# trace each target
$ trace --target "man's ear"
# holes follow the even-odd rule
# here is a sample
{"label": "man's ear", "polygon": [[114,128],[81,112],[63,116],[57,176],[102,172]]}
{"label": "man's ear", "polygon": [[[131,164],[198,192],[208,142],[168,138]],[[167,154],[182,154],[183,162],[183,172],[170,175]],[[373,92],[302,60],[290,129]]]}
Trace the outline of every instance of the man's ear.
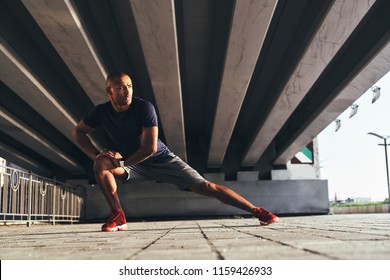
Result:
{"label": "man's ear", "polygon": [[106,87],[106,93],[109,95],[111,95],[111,87]]}

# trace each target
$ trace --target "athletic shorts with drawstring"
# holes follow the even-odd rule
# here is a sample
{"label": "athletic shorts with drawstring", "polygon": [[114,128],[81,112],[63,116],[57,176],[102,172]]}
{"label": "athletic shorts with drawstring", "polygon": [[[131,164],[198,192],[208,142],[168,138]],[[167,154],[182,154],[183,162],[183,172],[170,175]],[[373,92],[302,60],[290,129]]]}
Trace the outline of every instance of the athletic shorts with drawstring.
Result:
{"label": "athletic shorts with drawstring", "polygon": [[170,153],[165,159],[157,162],[144,162],[130,166],[125,166],[124,168],[128,175],[124,182],[133,182],[153,180],[172,184],[177,186],[179,190],[185,191],[191,186],[197,184],[202,183],[206,181],[200,174],[186,163],[179,157],[174,154],[175,153]]}

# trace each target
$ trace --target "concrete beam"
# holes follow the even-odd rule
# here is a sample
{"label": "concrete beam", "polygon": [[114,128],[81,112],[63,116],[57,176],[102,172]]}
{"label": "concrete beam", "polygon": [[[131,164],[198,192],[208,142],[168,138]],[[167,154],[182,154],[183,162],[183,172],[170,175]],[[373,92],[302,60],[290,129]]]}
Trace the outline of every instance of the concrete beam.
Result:
{"label": "concrete beam", "polygon": [[219,96],[209,152],[208,163],[211,166],[221,166],[232,134],[248,87],[270,23],[277,1],[273,0],[252,1],[246,0],[236,2],[232,23],[232,27],[228,44],[226,60],[220,89]]}
{"label": "concrete beam", "polygon": [[176,32],[174,5],[173,0],[136,0],[130,2],[134,15],[148,71],[161,120],[160,123],[164,124],[164,132],[167,143],[172,151],[186,161],[186,150],[182,98]]}
{"label": "concrete beam", "polygon": [[76,9],[71,0],[21,0],[40,27],[82,87],[88,95],[94,104],[100,104],[108,100],[105,90],[105,79],[107,74],[103,64],[100,59],[92,41],[89,37],[88,33],[81,20]]}
{"label": "concrete beam", "polygon": [[17,150],[4,143],[0,143],[0,156],[12,162],[29,170],[31,170],[35,173],[38,173],[43,175],[44,176],[51,176],[52,172],[33,159],[29,157]]}
{"label": "concrete beam", "polygon": [[0,107],[0,130],[9,135],[20,142],[39,153],[44,157],[60,166],[62,166],[65,170],[73,172],[84,172],[83,167],[73,159],[62,151],[57,146],[52,143],[48,142],[45,138],[32,129],[26,124],[18,118],[1,106]]}
{"label": "concrete beam", "polygon": [[[77,145],[71,136],[71,132],[72,130],[78,122],[66,109],[40,80],[37,76],[28,66],[5,41],[1,40],[0,45],[0,63],[3,67],[0,67],[0,78],[9,88],[49,122],[55,127],[62,128],[58,130],[65,136]],[[91,139],[94,145],[100,150],[99,146],[94,139]]]}
{"label": "concrete beam", "polygon": [[2,66],[0,69],[0,74],[1,80],[21,98],[56,127],[62,127],[64,130],[69,132],[64,134],[70,138],[71,129],[77,124],[77,122],[56,99],[39,80],[36,76],[16,53],[3,41],[0,44],[0,62]]}
{"label": "concrete beam", "polygon": [[302,147],[306,145],[333,121],[350,106],[374,84],[386,74],[390,71],[390,44],[389,42],[372,61],[359,73],[356,76],[323,111],[316,120],[311,123],[303,133],[296,139],[292,145],[277,157],[274,163],[277,164],[286,164]]}
{"label": "concrete beam", "polygon": [[259,131],[253,143],[245,156],[242,164],[251,166],[255,164],[287,120],[291,115],[337,52],[345,42],[368,11],[375,1],[357,0],[352,1],[342,0],[336,0],[310,44],[286,85],[280,97],[272,109],[264,124]]}

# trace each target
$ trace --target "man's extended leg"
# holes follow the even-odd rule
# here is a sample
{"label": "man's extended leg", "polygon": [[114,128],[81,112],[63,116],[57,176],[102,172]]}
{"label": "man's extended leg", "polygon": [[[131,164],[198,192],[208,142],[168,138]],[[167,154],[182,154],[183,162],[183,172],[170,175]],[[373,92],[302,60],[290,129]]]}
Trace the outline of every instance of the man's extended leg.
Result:
{"label": "man's extended leg", "polygon": [[224,186],[220,185],[207,181],[204,183],[202,183],[191,186],[189,189],[190,190],[201,195],[214,197],[215,198],[226,204],[228,204],[249,212],[256,206],[251,203],[241,196],[232,190]]}
{"label": "man's extended leg", "polygon": [[94,168],[95,176],[97,183],[99,187],[106,199],[108,203],[111,210],[111,214],[109,218],[106,223],[102,227],[102,231],[114,231],[127,229],[127,226],[125,216],[121,206],[117,191],[117,186],[116,182],[115,177],[125,176],[126,172],[121,168],[115,167],[110,158],[106,156],[99,156],[95,161]]}
{"label": "man's extended leg", "polygon": [[196,184],[188,188],[190,190],[201,195],[209,196],[217,199],[226,204],[231,205],[246,211],[250,213],[257,218],[259,218],[261,225],[267,225],[278,221],[278,217],[272,213],[262,208],[257,207],[248,201],[240,195],[227,187],[207,181],[203,183]]}

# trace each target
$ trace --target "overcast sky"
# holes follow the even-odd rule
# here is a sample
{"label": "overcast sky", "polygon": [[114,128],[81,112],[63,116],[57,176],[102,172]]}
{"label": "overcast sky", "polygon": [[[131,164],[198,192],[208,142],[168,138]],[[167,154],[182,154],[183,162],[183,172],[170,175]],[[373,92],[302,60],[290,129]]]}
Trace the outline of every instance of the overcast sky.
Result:
{"label": "overcast sky", "polygon": [[[383,200],[388,197],[385,157],[385,151],[384,146],[378,146],[385,141],[366,133],[372,132],[382,135],[390,135],[390,72],[373,85],[381,87],[381,96],[375,103],[371,104],[372,94],[371,88],[354,103],[359,105],[357,114],[351,118],[348,118],[352,109],[348,109],[340,115],[341,123],[341,128],[335,133],[335,122],[331,123],[327,128],[322,131],[318,137],[318,143],[321,172],[321,179],[328,179],[329,197],[332,200],[337,193],[338,199],[345,199],[349,197],[371,197],[373,202]],[[388,146],[388,155],[390,161],[390,146]],[[390,137],[387,142],[390,144]]]}

